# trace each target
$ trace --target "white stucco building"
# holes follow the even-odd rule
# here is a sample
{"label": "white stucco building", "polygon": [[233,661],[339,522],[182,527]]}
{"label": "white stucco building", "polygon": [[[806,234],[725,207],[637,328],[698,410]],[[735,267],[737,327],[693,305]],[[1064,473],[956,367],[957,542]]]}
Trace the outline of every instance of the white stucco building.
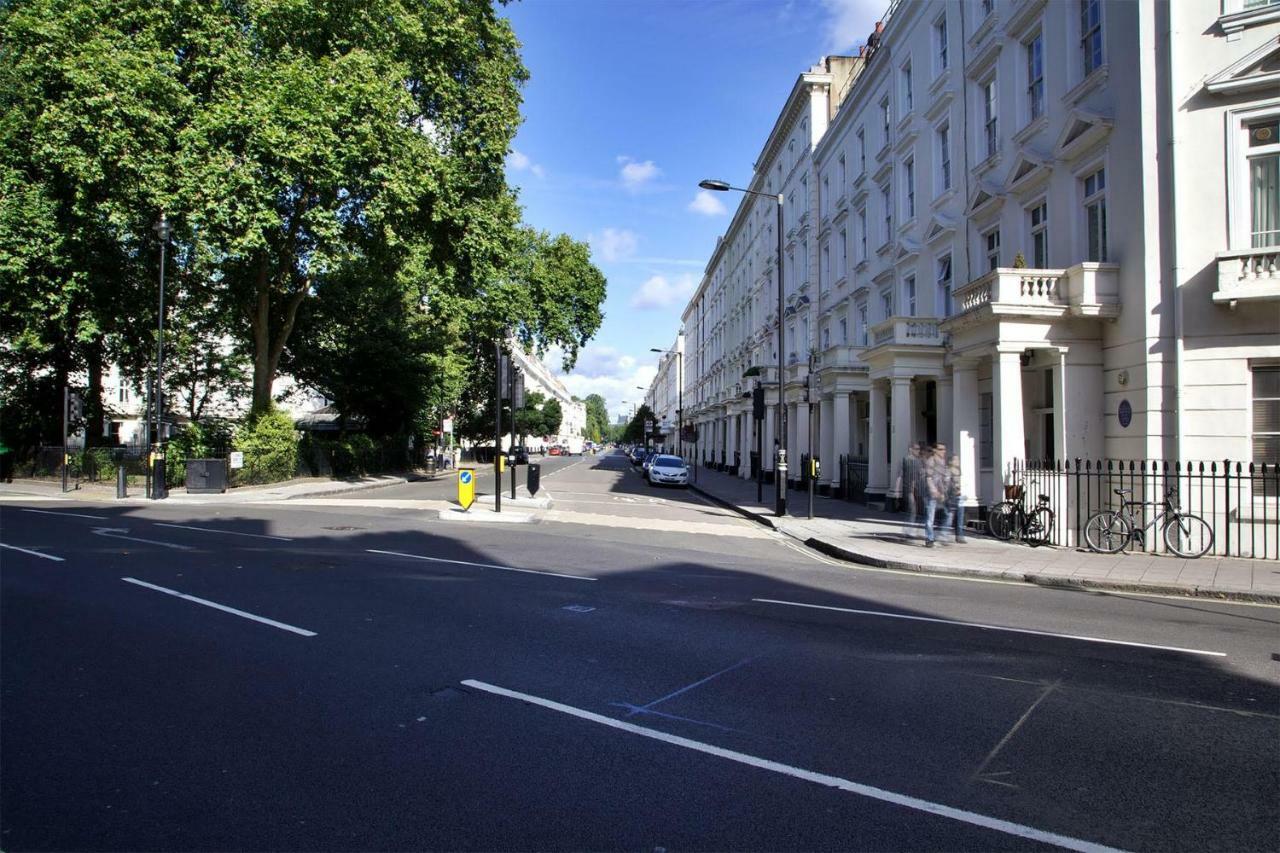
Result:
{"label": "white stucco building", "polygon": [[[525,379],[525,392],[536,391],[548,399],[556,399],[560,404],[562,416],[559,432],[554,436],[538,437],[540,443],[545,439],[547,444],[566,445],[575,453],[582,452],[586,422],[585,403],[574,399],[562,381],[555,376],[540,360],[524,351],[517,341],[511,340],[509,346],[513,362]],[[504,448],[509,444],[509,438],[504,438]]]}
{"label": "white stucco building", "polygon": [[[898,496],[896,465],[913,441],[943,441],[961,455],[967,504],[995,502],[1014,460],[1087,458],[1280,461],[1280,4],[1243,0],[1166,3],[1159,0],[934,0],[890,5],[879,48],[864,57],[831,57],[799,76],[754,167],[750,189],[784,196],[785,377],[789,458],[818,453],[826,486],[837,480],[840,455],[866,460],[866,493],[875,501]],[[756,435],[747,394],[758,379],[767,385],[768,416],[762,424],[766,471],[771,470],[777,400],[775,202],[744,195],[684,313],[687,416],[700,425],[700,458],[748,474]]]}
{"label": "white stucco building", "polygon": [[675,453],[685,450],[679,434],[681,415],[680,409],[683,389],[683,377],[681,373],[684,350],[684,334],[678,334],[671,346],[659,354],[657,371],[646,392],[644,402],[654,414],[656,421],[655,428],[662,436],[657,439],[659,447],[668,452]]}

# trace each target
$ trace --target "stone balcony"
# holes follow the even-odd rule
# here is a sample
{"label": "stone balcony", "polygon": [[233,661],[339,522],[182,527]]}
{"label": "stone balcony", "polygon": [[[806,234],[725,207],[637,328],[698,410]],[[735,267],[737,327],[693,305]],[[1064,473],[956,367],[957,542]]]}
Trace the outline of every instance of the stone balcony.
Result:
{"label": "stone balcony", "polygon": [[873,326],[870,328],[872,349],[885,346],[941,347],[945,341],[937,318],[894,316]]}
{"label": "stone balcony", "polygon": [[1042,317],[1051,318],[1069,314],[1088,317],[1116,317],[1119,312],[1119,266],[1115,264],[1086,262],[1062,269],[999,268],[957,289],[954,295],[958,316],[979,312],[1002,316]]}
{"label": "stone balcony", "polygon": [[822,351],[815,357],[815,369],[845,369],[864,370],[868,367],[862,356],[863,347],[849,345],[833,345]]}
{"label": "stone balcony", "polygon": [[1218,281],[1217,290],[1213,295],[1214,302],[1232,305],[1244,301],[1280,300],[1280,246],[1222,252],[1217,254]]}

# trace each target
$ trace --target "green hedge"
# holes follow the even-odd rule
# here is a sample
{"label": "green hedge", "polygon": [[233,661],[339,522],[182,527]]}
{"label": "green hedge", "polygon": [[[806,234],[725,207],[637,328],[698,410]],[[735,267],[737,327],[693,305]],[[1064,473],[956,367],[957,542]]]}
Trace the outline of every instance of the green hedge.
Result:
{"label": "green hedge", "polygon": [[254,418],[240,427],[235,436],[234,448],[244,453],[244,467],[231,472],[235,485],[265,484],[287,480],[295,476],[298,465],[298,440],[291,417],[286,412],[273,409]]}

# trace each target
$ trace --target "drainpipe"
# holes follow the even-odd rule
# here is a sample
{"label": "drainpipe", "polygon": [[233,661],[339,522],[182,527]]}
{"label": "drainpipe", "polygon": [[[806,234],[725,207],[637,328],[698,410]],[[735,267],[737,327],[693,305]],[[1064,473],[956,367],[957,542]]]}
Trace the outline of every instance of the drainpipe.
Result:
{"label": "drainpipe", "polygon": [[1170,116],[1169,137],[1167,141],[1170,197],[1169,212],[1171,232],[1166,235],[1170,245],[1172,286],[1174,307],[1173,318],[1173,331],[1175,347],[1175,369],[1173,386],[1175,417],[1175,460],[1183,461],[1185,425],[1182,401],[1185,350],[1184,341],[1184,305],[1181,285],[1184,269],[1179,244],[1177,229],[1181,207],[1178,185],[1178,141],[1182,137],[1181,126],[1183,122],[1182,111],[1174,108],[1174,100],[1180,89],[1178,85],[1178,65],[1175,59],[1178,32],[1174,30],[1172,10],[1156,4],[1167,17],[1165,44],[1169,45],[1166,60],[1168,84],[1160,105]]}

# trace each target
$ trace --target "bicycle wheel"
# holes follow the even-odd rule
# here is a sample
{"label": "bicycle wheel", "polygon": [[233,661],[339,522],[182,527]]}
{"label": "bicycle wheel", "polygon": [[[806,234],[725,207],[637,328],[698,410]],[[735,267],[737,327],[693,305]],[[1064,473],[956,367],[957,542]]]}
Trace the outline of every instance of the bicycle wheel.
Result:
{"label": "bicycle wheel", "polygon": [[1046,506],[1039,506],[1031,511],[1027,516],[1022,529],[1021,538],[1033,547],[1049,543],[1054,527],[1054,513]]}
{"label": "bicycle wheel", "polygon": [[1214,542],[1214,531],[1208,523],[1198,516],[1180,514],[1170,518],[1164,529],[1164,539],[1169,550],[1178,556],[1186,558],[1198,558],[1212,549]]}
{"label": "bicycle wheel", "polygon": [[1131,525],[1125,517],[1114,511],[1101,511],[1091,516],[1086,523],[1085,539],[1090,550],[1101,553],[1112,554],[1120,552],[1130,540],[1132,531]]}
{"label": "bicycle wheel", "polygon": [[1011,501],[1004,501],[991,506],[987,521],[987,525],[991,535],[1001,540],[1007,541],[1012,538],[1016,527],[1017,512],[1021,509],[1018,503]]}

